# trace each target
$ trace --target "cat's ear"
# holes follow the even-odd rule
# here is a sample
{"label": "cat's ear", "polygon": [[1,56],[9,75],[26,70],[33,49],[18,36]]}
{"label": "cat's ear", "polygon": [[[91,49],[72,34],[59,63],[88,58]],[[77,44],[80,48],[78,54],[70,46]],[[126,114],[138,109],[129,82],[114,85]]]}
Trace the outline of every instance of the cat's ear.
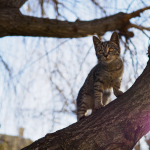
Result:
{"label": "cat's ear", "polygon": [[119,38],[119,36],[117,32],[115,31],[114,31],[110,39],[110,41],[114,42],[115,43],[120,47]]}
{"label": "cat's ear", "polygon": [[100,39],[95,36],[93,36],[93,39],[94,47],[97,47],[100,43],[101,45],[101,43]]}

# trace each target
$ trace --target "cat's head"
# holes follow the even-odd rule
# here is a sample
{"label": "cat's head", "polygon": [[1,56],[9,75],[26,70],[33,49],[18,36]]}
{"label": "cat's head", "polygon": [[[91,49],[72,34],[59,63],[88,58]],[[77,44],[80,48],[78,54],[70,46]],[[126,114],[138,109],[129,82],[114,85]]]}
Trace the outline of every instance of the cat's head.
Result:
{"label": "cat's head", "polygon": [[111,35],[110,41],[108,41],[104,42],[100,41],[100,39],[95,36],[93,36],[93,40],[96,53],[97,59],[98,57],[99,62],[105,63],[109,63],[116,59],[116,58],[120,57],[120,50],[119,37],[117,32],[115,32],[117,31],[113,32],[112,37]]}

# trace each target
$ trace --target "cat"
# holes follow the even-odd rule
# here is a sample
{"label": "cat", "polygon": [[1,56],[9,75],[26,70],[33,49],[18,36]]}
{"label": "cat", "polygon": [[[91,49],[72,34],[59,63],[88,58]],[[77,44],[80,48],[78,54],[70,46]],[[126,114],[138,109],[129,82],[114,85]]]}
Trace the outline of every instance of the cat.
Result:
{"label": "cat", "polygon": [[93,112],[103,107],[108,104],[111,100],[110,97],[111,93],[111,89],[113,88],[113,92],[116,97],[117,97],[123,94],[123,93],[120,89],[124,67],[123,62],[120,57],[120,50],[121,52],[120,46],[118,32],[114,31],[109,41],[102,42],[95,36],[93,36],[93,41],[97,58],[98,58],[98,64],[91,70],[86,79],[78,94],[77,99],[77,119],[78,121],[86,116],[87,110],[92,109],[92,113]]}

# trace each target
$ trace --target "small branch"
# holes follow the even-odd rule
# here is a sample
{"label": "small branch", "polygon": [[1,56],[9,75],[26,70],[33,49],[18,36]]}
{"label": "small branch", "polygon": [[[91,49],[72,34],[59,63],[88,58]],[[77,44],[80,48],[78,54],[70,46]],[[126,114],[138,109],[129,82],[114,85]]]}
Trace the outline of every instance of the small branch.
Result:
{"label": "small branch", "polygon": [[8,72],[10,77],[11,77],[11,71],[7,63],[3,60],[2,56],[0,56],[0,60],[3,64],[5,68]]}
{"label": "small branch", "polygon": [[130,24],[126,27],[131,28],[133,27],[143,31],[144,30],[150,31],[150,27],[145,27],[138,25],[134,24]]}
{"label": "small branch", "polygon": [[135,18],[133,17],[138,17],[139,16],[140,18],[140,13],[144,12],[146,10],[150,9],[150,5],[149,7],[145,7],[136,11],[129,14],[128,15],[129,18],[127,19]]}
{"label": "small branch", "polygon": [[147,33],[143,31],[145,30],[150,31],[150,27],[145,27],[138,25],[134,24],[130,24],[126,27],[128,28],[132,28],[133,27],[140,30],[150,39],[150,37],[146,34]]}
{"label": "small branch", "polygon": [[132,4],[133,4],[134,0],[132,0],[130,4],[129,4],[127,9],[126,11],[127,13],[129,9]]}
{"label": "small branch", "polygon": [[105,15],[106,15],[106,12],[102,6],[100,6],[100,4],[94,0],[91,0],[96,6],[100,8]]}

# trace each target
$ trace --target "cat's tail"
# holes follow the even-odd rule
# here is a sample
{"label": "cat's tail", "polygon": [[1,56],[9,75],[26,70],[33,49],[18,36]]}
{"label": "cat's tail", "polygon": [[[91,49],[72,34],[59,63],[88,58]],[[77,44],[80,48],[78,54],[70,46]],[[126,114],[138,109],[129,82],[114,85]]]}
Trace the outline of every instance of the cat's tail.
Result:
{"label": "cat's tail", "polygon": [[104,91],[103,96],[103,104],[104,106],[111,102],[111,89],[110,89],[106,91]]}

